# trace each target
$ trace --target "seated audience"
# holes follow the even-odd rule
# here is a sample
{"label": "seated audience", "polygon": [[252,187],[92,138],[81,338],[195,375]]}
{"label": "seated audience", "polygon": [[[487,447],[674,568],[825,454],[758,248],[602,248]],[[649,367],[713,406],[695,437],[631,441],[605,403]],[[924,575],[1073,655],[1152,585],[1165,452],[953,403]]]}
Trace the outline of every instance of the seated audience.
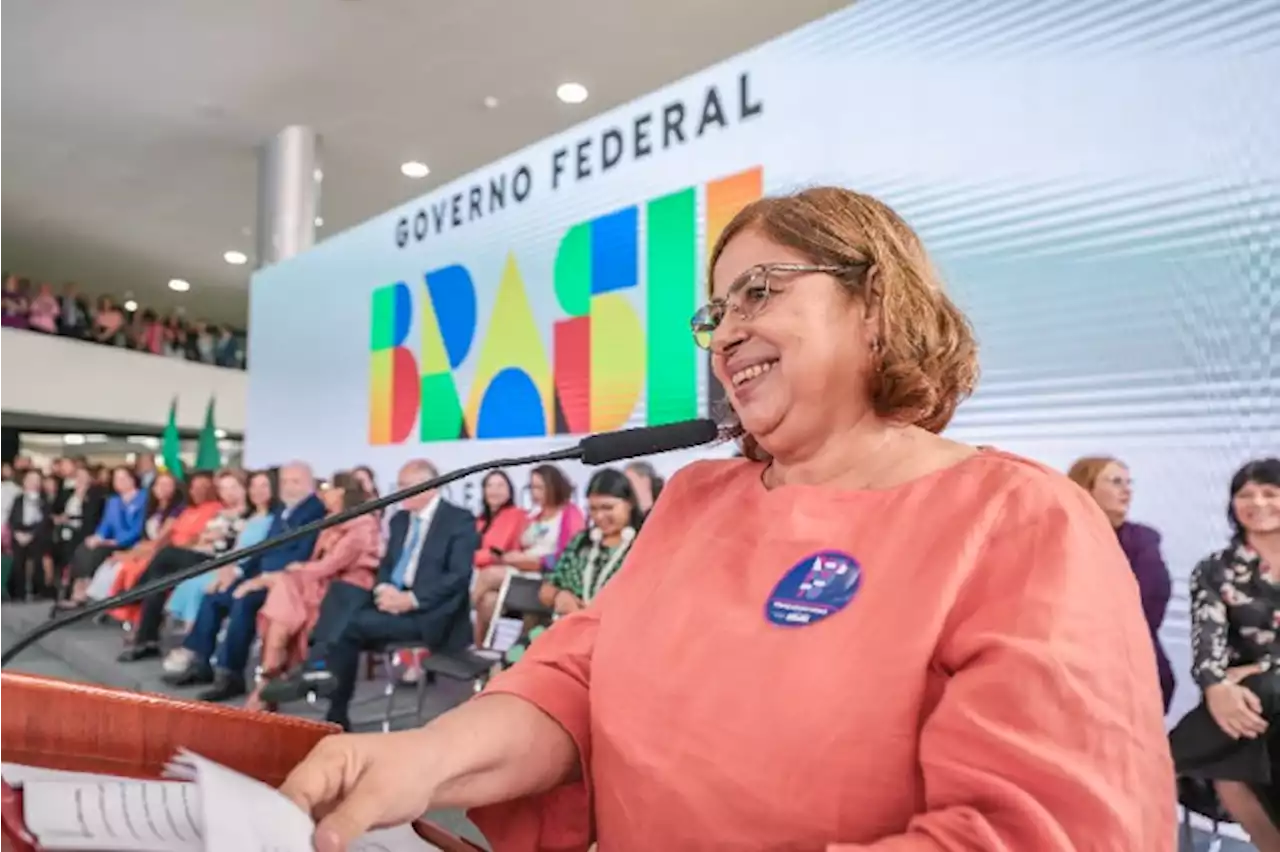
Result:
{"label": "seated audience", "polygon": [[558,617],[586,608],[621,567],[642,522],[643,516],[638,501],[627,476],[615,470],[606,468],[595,473],[588,484],[587,497],[591,526],[577,535],[564,551],[554,569],[544,582],[539,596],[542,603],[552,609]]}
{"label": "seated audience", "polygon": [[[277,678],[307,658],[309,638],[315,629],[322,641],[333,641],[340,635],[351,614],[367,600],[376,576],[381,548],[379,522],[373,514],[366,514],[321,532],[309,560],[289,564],[283,572],[263,573],[239,585],[233,594],[238,598],[264,588],[268,595],[258,614],[257,630],[262,642],[261,670],[266,682]],[[363,504],[371,498],[353,474],[339,471],[321,495],[327,514],[331,516]],[[245,706],[260,709],[261,685],[250,696]],[[323,601],[326,624],[320,625]]]}
{"label": "seated audience", "polygon": [[[274,480],[268,471],[258,471],[249,475],[246,488],[249,507],[233,549],[239,550],[259,543],[266,538],[273,520],[272,514],[278,510]],[[165,606],[166,612],[177,622],[185,628],[193,623],[206,590],[214,581],[217,573],[216,569],[181,582],[174,590]]]}
{"label": "seated audience", "polygon": [[75,466],[71,487],[62,493],[54,510],[54,534],[53,551],[55,566],[60,567],[69,564],[76,550],[101,521],[107,496],[94,482],[92,473],[85,465]]}
{"label": "seated audience", "polygon": [[[134,584],[146,584],[195,566],[230,549],[238,537],[248,513],[245,483],[242,472],[225,470],[216,475],[217,502],[211,501],[187,509],[179,519],[190,518],[193,523],[201,517],[208,517],[204,525],[190,542],[177,522],[167,545],[158,549]],[[149,596],[135,606],[130,646],[125,648],[118,657],[120,662],[130,662],[160,656],[159,635],[168,593],[163,592]],[[192,478],[192,494],[196,493],[197,476]],[[207,481],[207,475],[198,475]]]}
{"label": "seated audience", "polygon": [[[392,518],[390,538],[378,569],[377,583],[361,608],[352,614],[337,640],[330,645],[317,636],[301,676],[281,685],[280,690],[270,695],[264,690],[263,700],[281,701],[300,696],[309,688],[331,699],[326,719],[349,729],[349,705],[355,686],[360,652],[366,648],[383,646],[391,642],[420,642],[434,653],[464,649],[471,643],[470,612],[468,592],[478,538],[473,517],[465,510],[444,501],[434,489],[402,502],[403,510]],[[408,488],[438,476],[437,469],[427,460],[414,460],[400,469],[397,488]]]}
{"label": "seated audience", "polygon": [[4,273],[3,293],[0,299],[0,311],[2,311],[2,323],[4,327],[27,328],[28,324],[29,303],[27,293],[29,284],[26,280]]}
{"label": "seated audience", "polygon": [[21,484],[17,480],[18,476],[13,463],[5,462],[0,470],[0,521],[5,522],[7,532],[7,520],[14,501],[22,490]]}
{"label": "seated audience", "polygon": [[[476,520],[480,541],[474,564],[478,579],[488,572],[492,575],[483,581],[486,588],[493,587],[495,582],[500,586],[507,569],[504,561],[506,554],[518,552],[521,548],[521,538],[529,524],[529,516],[515,504],[515,490],[509,477],[504,471],[493,471],[486,475],[482,482],[482,501],[483,507]],[[477,643],[481,642],[483,635],[477,634]]]}
{"label": "seated audience", "polygon": [[1280,459],[1270,458],[1247,463],[1232,478],[1227,514],[1233,531],[1229,546],[1198,563],[1191,576],[1191,595],[1193,675],[1202,692],[1202,702],[1179,722],[1170,738],[1178,774],[1211,782],[1225,810],[1245,829],[1260,852],[1280,851],[1280,704],[1280,641],[1277,637],[1280,624]]}
{"label": "seated audience", "polygon": [[1132,494],[1131,481],[1128,468],[1116,458],[1098,456],[1078,459],[1069,469],[1068,476],[1093,496],[1115,530],[1120,544],[1138,583],[1145,618],[1149,628],[1156,656],[1164,709],[1168,711],[1175,688],[1175,680],[1170,662],[1158,637],[1171,594],[1171,578],[1160,551],[1161,535],[1153,528],[1127,520]]}
{"label": "seated audience", "polygon": [[134,465],[134,469],[139,479],[140,487],[150,489],[159,473],[156,462],[154,453],[144,452],[137,455]]}
{"label": "seated audience", "polygon": [[[552,610],[556,619],[587,607],[621,568],[644,518],[629,476],[607,468],[592,476],[587,489],[590,526],[574,538],[562,554],[555,568],[543,583],[539,593],[540,602]],[[522,658],[532,640],[543,632],[545,622],[523,632],[503,656],[505,664],[513,664]],[[477,644],[489,645],[487,636]]]}
{"label": "seated audience", "polygon": [[[128,559],[121,560],[109,592],[112,595],[120,594],[134,587],[151,562],[153,556],[166,547],[190,548],[198,541],[208,525],[222,510],[213,476],[207,472],[196,472],[190,475],[185,503],[165,510],[172,522],[163,523],[154,538],[145,539]],[[141,612],[141,604],[132,604],[112,610],[110,614],[122,623],[134,623]],[[153,493],[165,487],[164,480],[173,478],[169,473],[158,474],[152,487]]]}
{"label": "seated audience", "polygon": [[355,478],[361,489],[368,495],[370,499],[375,499],[381,495],[377,486],[376,475],[372,469],[366,465],[359,465],[352,469],[351,473]]}
{"label": "seated audience", "polygon": [[653,465],[646,461],[636,461],[627,465],[624,471],[631,484],[640,508],[642,515],[647,516],[661,492],[665,481],[657,472]]}
{"label": "seated audience", "polygon": [[489,566],[477,576],[472,595],[476,611],[476,637],[487,635],[500,587],[508,568],[529,573],[550,571],[568,544],[586,524],[582,512],[571,502],[572,486],[561,470],[550,463],[533,468],[530,475],[530,490],[535,507],[521,536],[519,550],[504,552],[500,565]]}
{"label": "seated audience", "polygon": [[31,469],[22,474],[21,491],[11,505],[7,523],[12,541],[12,563],[8,580],[8,594],[11,601],[25,601],[30,595],[38,598],[49,597],[54,588],[52,576],[46,576],[45,561],[52,546],[52,525],[48,499],[42,492],[42,476],[39,470]]}
{"label": "seated audience", "polygon": [[72,589],[68,606],[83,606],[87,600],[90,581],[99,567],[114,553],[131,548],[142,538],[147,514],[148,493],[140,488],[136,474],[128,466],[119,466],[110,471],[110,484],[114,494],[108,499],[101,523],[74,553],[71,562]]}
{"label": "seated audience", "polygon": [[[267,591],[260,589],[238,598],[234,594],[236,586],[261,574],[283,570],[289,564],[306,559],[314,549],[317,536],[313,532],[248,559],[243,565],[232,565],[221,568],[202,601],[195,621],[182,646],[190,653],[186,668],[166,673],[165,680],[173,685],[182,686],[211,683],[212,687],[198,696],[201,700],[222,701],[246,694],[245,670],[256,633],[257,613],[265,601]],[[279,469],[279,488],[282,508],[274,517],[268,537],[279,536],[320,519],[325,514],[324,506],[314,492],[314,478],[309,466],[301,462],[292,462]],[[222,642],[217,641],[225,622],[226,630]]]}
{"label": "seated audience", "polygon": [[[146,484],[135,464],[134,473],[139,477],[140,487],[148,492],[143,535],[132,548],[118,551],[102,563],[95,572],[86,593],[89,599],[102,600],[132,586],[135,578],[145,567],[147,561],[155,551],[157,542],[167,541],[174,522],[186,506],[184,493],[176,479],[170,473],[154,479],[150,485]],[[127,582],[117,582],[121,572],[126,572]],[[128,622],[127,616],[118,619]]]}

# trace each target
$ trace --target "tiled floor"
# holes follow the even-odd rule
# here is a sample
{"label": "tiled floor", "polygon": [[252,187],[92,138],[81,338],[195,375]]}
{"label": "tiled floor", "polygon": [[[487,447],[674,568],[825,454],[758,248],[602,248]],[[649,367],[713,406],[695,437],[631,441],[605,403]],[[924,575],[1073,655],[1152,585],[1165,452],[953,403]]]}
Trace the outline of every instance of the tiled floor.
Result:
{"label": "tiled floor", "polygon": [[[125,666],[114,662],[120,646],[119,628],[89,624],[75,626],[52,636],[21,654],[12,665],[14,669],[52,676],[167,694],[179,694],[160,680],[160,665],[155,661]],[[357,729],[374,730],[379,728],[385,701],[380,680],[360,684],[352,715]],[[18,634],[42,622],[48,607],[14,606],[6,604],[0,611],[0,632],[4,649],[8,648]],[[442,683],[429,689],[424,709],[426,718],[431,718],[467,698],[468,690],[462,685]],[[484,841],[462,814],[454,812],[430,813],[432,819],[449,829],[480,842]],[[1180,845],[1179,852],[1207,852],[1210,848],[1208,834],[1197,830],[1193,846]],[[1219,852],[1247,852],[1255,847],[1240,840],[1225,838]],[[401,689],[397,695],[398,706],[408,709],[413,707],[413,691]],[[287,709],[300,715],[320,716],[320,709],[301,705]],[[393,723],[394,728],[413,724],[412,718],[402,718]]]}

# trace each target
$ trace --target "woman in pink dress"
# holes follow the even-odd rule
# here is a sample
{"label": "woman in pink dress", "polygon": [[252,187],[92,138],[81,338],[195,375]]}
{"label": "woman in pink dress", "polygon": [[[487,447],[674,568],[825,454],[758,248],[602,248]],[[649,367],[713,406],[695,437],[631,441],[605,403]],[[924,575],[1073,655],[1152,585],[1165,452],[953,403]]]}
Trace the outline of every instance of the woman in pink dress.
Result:
{"label": "woman in pink dress", "polygon": [[[262,574],[240,585],[234,594],[237,598],[259,589],[268,589],[268,595],[257,617],[257,631],[262,640],[262,679],[247,700],[246,707],[261,710],[260,692],[267,680],[286,671],[306,658],[309,636],[318,619],[321,603],[332,582],[341,582],[368,590],[373,588],[380,554],[379,520],[371,513],[321,532],[310,560],[291,564],[284,571]],[[367,501],[369,497],[352,474],[342,471],[335,475],[330,486],[320,493],[328,514],[333,515]]]}

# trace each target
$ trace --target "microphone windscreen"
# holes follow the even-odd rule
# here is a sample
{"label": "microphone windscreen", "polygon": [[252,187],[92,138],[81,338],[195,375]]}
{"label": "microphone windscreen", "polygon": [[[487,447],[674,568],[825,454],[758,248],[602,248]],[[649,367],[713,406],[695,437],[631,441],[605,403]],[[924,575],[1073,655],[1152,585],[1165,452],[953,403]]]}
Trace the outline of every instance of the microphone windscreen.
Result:
{"label": "microphone windscreen", "polygon": [[582,461],[588,465],[602,465],[621,460],[695,447],[712,442],[718,437],[718,429],[714,421],[707,419],[698,419],[658,426],[629,429],[589,436],[581,441]]}

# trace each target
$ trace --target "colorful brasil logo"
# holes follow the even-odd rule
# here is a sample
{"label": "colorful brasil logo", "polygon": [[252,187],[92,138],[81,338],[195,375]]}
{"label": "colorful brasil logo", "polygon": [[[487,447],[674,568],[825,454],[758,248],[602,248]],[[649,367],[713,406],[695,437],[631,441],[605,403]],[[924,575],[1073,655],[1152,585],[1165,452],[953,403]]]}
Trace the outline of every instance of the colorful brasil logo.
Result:
{"label": "colorful brasil logo", "polygon": [[[698,417],[697,352],[688,330],[688,319],[702,299],[702,258],[697,251],[699,188],[705,213],[705,245],[708,252],[733,215],[763,192],[760,167],[649,200],[644,206],[646,240],[640,241],[640,205],[634,205],[573,226],[561,238],[553,269],[554,294],[564,318],[554,323],[550,360],[513,253],[506,258],[487,332],[479,346],[472,384],[464,405],[453,373],[469,357],[477,335],[477,298],[472,278],[465,266],[451,265],[425,273],[425,294],[401,282],[378,288],[372,294],[369,441],[376,446],[406,442],[417,421],[419,441],[532,437],[611,430],[626,425],[645,391],[647,424],[654,425]],[[645,251],[647,331],[624,292],[639,287],[639,257]],[[406,344],[416,303],[420,313],[421,340],[417,357]]]}

